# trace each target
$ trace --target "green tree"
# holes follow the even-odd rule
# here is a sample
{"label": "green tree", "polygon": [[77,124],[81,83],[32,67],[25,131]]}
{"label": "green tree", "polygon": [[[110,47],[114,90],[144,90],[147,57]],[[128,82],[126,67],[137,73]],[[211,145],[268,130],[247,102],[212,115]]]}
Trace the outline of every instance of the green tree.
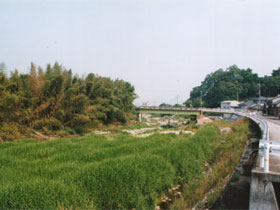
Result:
{"label": "green tree", "polygon": [[21,74],[16,70],[12,72],[10,78],[5,74],[3,65],[0,74],[0,123],[10,123],[17,124],[18,127],[28,127],[36,129],[49,130],[57,130],[61,129],[65,126],[73,128],[77,133],[81,133],[87,128],[103,124],[107,124],[116,122],[125,123],[130,119],[136,119],[136,114],[133,102],[136,97],[133,86],[129,83],[120,79],[114,80],[107,77],[96,76],[95,74],[91,73],[84,78],[72,74],[72,70],[67,70],[57,62],[53,65],[48,64],[46,70],[32,63],[29,74]]}
{"label": "green tree", "polygon": [[203,103],[208,107],[218,107],[221,101],[226,100],[242,100],[253,97],[257,96],[257,92],[258,82],[259,79],[257,74],[252,73],[252,69],[240,69],[235,65],[233,65],[226,69],[227,70],[220,69],[212,73],[207,75],[201,85],[193,88],[190,94],[190,98],[185,102],[185,106],[189,106],[200,107],[200,98],[202,94]]}

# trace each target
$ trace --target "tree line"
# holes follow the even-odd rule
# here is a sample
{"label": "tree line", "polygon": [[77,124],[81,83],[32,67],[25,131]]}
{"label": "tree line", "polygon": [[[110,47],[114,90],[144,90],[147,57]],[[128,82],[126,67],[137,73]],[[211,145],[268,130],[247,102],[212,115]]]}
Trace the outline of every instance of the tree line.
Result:
{"label": "tree line", "polygon": [[82,133],[85,128],[91,128],[100,125],[114,123],[125,123],[129,120],[135,118],[135,108],[132,102],[136,97],[133,86],[128,82],[119,79],[113,80],[109,78],[96,75],[92,73],[88,74],[84,79],[77,75],[73,75],[72,70],[67,70],[61,65],[57,63],[53,65],[48,64],[45,70],[40,67],[36,67],[34,63],[31,63],[31,68],[28,74],[19,73],[18,69],[10,73],[10,76],[7,75],[6,68],[3,62],[0,66],[0,137],[4,140],[11,138],[25,132],[27,128],[48,131],[54,131],[63,129],[73,133]]}
{"label": "tree line", "polygon": [[186,106],[200,107],[201,101],[202,98],[202,105],[208,107],[216,107],[220,106],[220,102],[226,100],[247,100],[258,97],[259,91],[259,83],[260,85],[261,95],[267,97],[273,97],[280,93],[280,66],[277,70],[273,70],[271,75],[269,76],[260,77],[249,68],[245,69],[241,69],[234,65],[224,70],[220,69],[212,73],[207,75],[205,79],[201,83],[201,85],[193,88],[190,94],[190,97],[185,103]]}

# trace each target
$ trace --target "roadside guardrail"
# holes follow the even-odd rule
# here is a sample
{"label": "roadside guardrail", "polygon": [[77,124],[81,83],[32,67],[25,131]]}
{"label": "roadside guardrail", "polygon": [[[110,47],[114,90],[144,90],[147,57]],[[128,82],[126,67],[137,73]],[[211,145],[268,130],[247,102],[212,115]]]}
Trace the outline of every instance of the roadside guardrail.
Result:
{"label": "roadside guardrail", "polygon": [[[259,166],[260,168],[264,168],[264,172],[266,173],[269,172],[269,154],[273,147],[271,142],[269,140],[269,129],[266,121],[254,116],[249,116],[249,118],[258,124],[262,132],[262,137],[260,141],[259,142],[259,158],[260,156]],[[277,149],[275,148],[275,146],[273,150]]]}

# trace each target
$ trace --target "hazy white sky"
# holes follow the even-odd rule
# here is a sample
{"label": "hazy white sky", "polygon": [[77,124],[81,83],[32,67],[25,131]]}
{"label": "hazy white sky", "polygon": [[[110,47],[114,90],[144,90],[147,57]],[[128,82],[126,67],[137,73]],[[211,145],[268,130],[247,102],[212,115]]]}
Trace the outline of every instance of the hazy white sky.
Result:
{"label": "hazy white sky", "polygon": [[187,99],[192,88],[200,84],[206,75],[220,68],[226,68],[234,64],[242,68],[251,68],[260,75],[267,75],[280,66],[280,0],[129,0],[95,0],[89,1],[75,0],[0,0],[0,61],[4,61],[10,70],[18,68],[20,72],[28,72],[32,61],[43,67],[48,63],[53,63],[57,61],[81,76],[92,72],[104,76],[123,79],[133,84],[139,97],[134,103],[138,104],[148,101],[155,105],[162,102],[171,103],[182,102]]}

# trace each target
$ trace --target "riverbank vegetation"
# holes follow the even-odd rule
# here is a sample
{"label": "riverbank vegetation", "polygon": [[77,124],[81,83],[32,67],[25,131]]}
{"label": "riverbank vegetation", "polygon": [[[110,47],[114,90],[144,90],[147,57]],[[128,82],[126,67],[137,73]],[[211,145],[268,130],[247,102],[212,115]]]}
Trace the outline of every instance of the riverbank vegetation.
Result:
{"label": "riverbank vegetation", "polygon": [[45,70],[32,63],[30,71],[28,74],[19,73],[17,69],[9,75],[1,67],[0,72],[0,140],[10,140],[24,136],[28,136],[32,133],[39,131],[46,135],[59,134],[61,137],[64,134],[81,134],[88,128],[115,123],[125,124],[129,119],[136,119],[135,108],[132,103],[136,96],[133,86],[129,83],[118,79],[114,80],[91,73],[83,77],[73,74],[71,69],[66,69],[61,65],[56,63],[52,66],[49,64]]}
{"label": "riverbank vegetation", "polygon": [[[205,172],[197,176],[192,180],[184,184],[183,190],[181,198],[177,200],[171,205],[171,209],[190,209],[196,205],[200,209],[211,209],[214,205],[216,201],[221,195],[226,185],[230,180],[238,165],[243,152],[246,147],[249,131],[249,126],[248,122],[236,121],[232,126],[232,131],[228,133],[223,133],[222,136],[223,141],[220,143],[222,143],[209,161],[204,167]],[[224,209],[222,205],[220,209]]]}
{"label": "riverbank vegetation", "polygon": [[[153,209],[158,202],[160,197],[166,193],[172,186],[195,183],[199,182],[201,187],[194,186],[184,193],[184,199],[191,196],[191,204],[195,203],[202,195],[201,192],[207,191],[219,177],[228,172],[222,168],[218,169],[210,185],[204,186],[203,177],[205,161],[214,166],[217,161],[233,160],[238,161],[241,154],[236,152],[246,143],[247,125],[240,123],[233,126],[234,132],[227,133],[221,133],[219,127],[212,123],[199,129],[195,135],[183,134],[178,135],[172,134],[155,134],[145,138],[136,138],[127,134],[109,135],[89,135],[77,138],[67,138],[41,142],[30,140],[25,140],[0,143],[1,178],[0,183],[0,209],[17,209],[22,208],[35,209],[72,208],[123,209],[141,208]],[[235,163],[224,166],[232,169]],[[201,191],[196,193],[195,189]],[[191,190],[195,193],[190,194]]]}

